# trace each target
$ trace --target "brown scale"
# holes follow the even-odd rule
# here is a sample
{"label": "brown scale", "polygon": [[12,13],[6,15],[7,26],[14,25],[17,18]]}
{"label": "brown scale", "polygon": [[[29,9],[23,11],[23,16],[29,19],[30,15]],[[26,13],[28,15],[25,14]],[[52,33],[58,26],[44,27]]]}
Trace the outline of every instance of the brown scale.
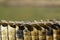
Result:
{"label": "brown scale", "polygon": [[[15,25],[16,25],[15,34],[15,40],[25,40],[19,36],[20,34],[20,30],[25,30],[24,29],[24,26],[21,26],[21,23],[16,22]],[[11,24],[11,26],[12,26],[12,25]],[[23,32],[24,31],[22,31],[22,32]],[[18,34],[19,34],[19,35],[18,36]]]}
{"label": "brown scale", "polygon": [[50,23],[46,23],[47,26],[50,26],[50,28],[57,30],[59,29],[54,25]]}
{"label": "brown scale", "polygon": [[3,39],[9,40],[9,36],[8,27],[8,23],[5,21],[6,22],[2,21],[1,22],[1,28],[2,40],[5,40]]}
{"label": "brown scale", "polygon": [[42,29],[40,33],[40,40],[46,40],[46,29],[43,27],[45,26],[44,23],[39,23],[40,27],[42,27]]}
{"label": "brown scale", "polygon": [[9,25],[8,29],[9,31],[9,40],[15,40],[16,38],[16,30],[15,26],[16,28],[15,24],[14,27]]}
{"label": "brown scale", "polygon": [[24,33],[24,40],[30,40],[30,35],[31,37],[30,32],[29,30],[25,28]]}
{"label": "brown scale", "polygon": [[29,40],[32,40],[32,35],[33,27],[29,24],[28,24],[23,25],[27,28]]}
{"label": "brown scale", "polygon": [[52,31],[54,32],[54,37],[53,35],[54,40],[60,40],[60,25],[56,23],[57,24],[52,24],[54,25],[59,29],[57,30]]}
{"label": "brown scale", "polygon": [[8,26],[8,25],[7,21],[3,20],[0,20],[0,25],[2,25],[4,27]]}
{"label": "brown scale", "polygon": [[8,22],[9,28],[8,27],[9,31],[9,37],[10,35],[9,40],[16,40],[16,25],[14,23]]}
{"label": "brown scale", "polygon": [[20,26],[21,24],[22,23],[17,23],[14,25]]}
{"label": "brown scale", "polygon": [[11,27],[16,28],[16,25],[13,23],[9,23],[9,24]]}
{"label": "brown scale", "polygon": [[24,32],[24,40],[32,40],[32,36],[30,31],[27,29],[25,29]]}
{"label": "brown scale", "polygon": [[29,24],[25,24],[26,28],[30,31],[33,31],[33,27]]}
{"label": "brown scale", "polygon": [[22,25],[18,26],[18,29],[16,31],[16,36],[17,34],[16,40],[24,40],[24,34],[23,30],[25,29],[24,25]]}
{"label": "brown scale", "polygon": [[60,30],[54,30],[54,37],[53,35],[54,39],[55,40],[60,40],[60,32],[59,34]]}
{"label": "brown scale", "polygon": [[53,30],[57,30],[57,28],[55,27],[56,26],[50,23],[46,23],[46,25],[51,29],[47,30],[47,34],[46,39],[49,40],[53,40],[53,34],[54,36],[53,31]]}
{"label": "brown scale", "polygon": [[34,27],[33,36],[36,37],[32,40],[40,40],[39,37],[40,37],[39,33],[40,35],[40,31],[43,29],[38,25],[36,24],[32,24],[32,27]]}
{"label": "brown scale", "polygon": [[0,24],[4,27],[9,25],[7,23],[4,23]]}

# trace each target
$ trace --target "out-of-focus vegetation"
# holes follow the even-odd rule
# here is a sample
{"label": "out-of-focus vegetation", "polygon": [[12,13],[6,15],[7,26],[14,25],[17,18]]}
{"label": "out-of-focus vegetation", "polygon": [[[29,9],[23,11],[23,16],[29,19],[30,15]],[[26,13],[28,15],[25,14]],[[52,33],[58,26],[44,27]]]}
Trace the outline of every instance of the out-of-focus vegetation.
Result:
{"label": "out-of-focus vegetation", "polygon": [[55,18],[60,19],[60,8],[43,8],[39,7],[41,8],[33,7],[0,7],[0,21],[1,19],[10,20],[34,20],[47,19],[51,19]]}
{"label": "out-of-focus vegetation", "polygon": [[[54,18],[60,19],[60,6],[59,7],[56,7],[57,5],[60,5],[60,1],[57,1],[55,0],[54,2],[53,0],[50,1],[47,0],[45,1],[45,0],[43,0],[43,1],[41,0],[42,2],[39,2],[39,0],[38,1],[35,0],[35,1],[33,1],[31,0],[31,1],[25,0],[25,1],[24,0],[22,1],[22,0],[20,0],[20,2],[19,1],[16,1],[16,0],[14,1],[14,0],[12,1],[12,0],[10,0],[8,1],[8,0],[5,1],[3,0],[3,1],[0,1],[0,5],[2,5],[2,6],[0,6],[0,20],[5,19],[5,20],[24,20],[24,21],[27,21],[27,20],[33,21],[33,20],[40,20],[40,19],[54,19]],[[43,4],[49,5],[50,4],[50,6],[52,6],[52,7],[40,7],[42,5],[42,6],[44,6],[44,5],[42,5]],[[15,7],[13,7],[11,5],[15,5]],[[23,7],[21,5],[25,5]],[[30,5],[28,3],[31,3]],[[39,3],[42,3],[42,4],[39,4]],[[8,5],[9,7],[6,6]],[[52,5],[51,3],[53,3]],[[33,5],[31,5],[32,3]],[[28,5],[28,7],[26,5]],[[38,8],[37,6],[39,6]],[[37,5],[37,6],[34,5]],[[47,2],[45,3],[45,2]],[[27,3],[25,4],[25,3]],[[48,3],[50,3],[48,4]],[[56,3],[54,4],[54,3]],[[57,4],[55,5],[55,4]],[[41,5],[39,6],[39,5]],[[11,3],[10,3],[11,2]],[[19,4],[20,3],[20,4]],[[24,3],[24,4],[23,4]],[[18,5],[17,4],[18,4]],[[37,5],[38,4],[38,5]],[[19,5],[19,6],[18,6]],[[31,5],[31,6],[30,5]],[[18,6],[18,7],[17,6]],[[20,7],[19,6],[20,6]],[[25,6],[25,7],[24,7]],[[54,7],[55,6],[55,7]]]}

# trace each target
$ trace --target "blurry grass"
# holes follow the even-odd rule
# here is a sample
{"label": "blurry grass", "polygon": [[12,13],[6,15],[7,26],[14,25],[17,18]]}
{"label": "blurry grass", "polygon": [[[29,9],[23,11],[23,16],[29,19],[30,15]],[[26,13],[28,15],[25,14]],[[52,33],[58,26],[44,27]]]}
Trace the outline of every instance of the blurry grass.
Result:
{"label": "blurry grass", "polygon": [[54,19],[55,18],[60,19],[60,8],[56,7],[56,8],[49,7],[51,8],[47,8],[39,7],[41,8],[35,7],[0,7],[0,20],[4,19],[7,20],[19,20],[30,21],[43,19]]}

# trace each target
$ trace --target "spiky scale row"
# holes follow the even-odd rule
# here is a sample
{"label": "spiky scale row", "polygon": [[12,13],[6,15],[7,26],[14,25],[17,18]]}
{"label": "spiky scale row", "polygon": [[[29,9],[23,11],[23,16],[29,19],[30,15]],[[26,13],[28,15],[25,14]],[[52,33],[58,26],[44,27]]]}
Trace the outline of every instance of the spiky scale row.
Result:
{"label": "spiky scale row", "polygon": [[[49,21],[50,20],[46,21],[41,20],[40,22],[36,21],[30,23],[26,22],[28,23],[20,22],[18,22],[14,21],[16,22],[12,21],[8,21],[8,22],[4,20],[1,20],[0,22],[0,26],[1,24],[4,28],[5,27],[9,25],[14,28],[16,28],[16,24],[18,26],[20,30],[24,30],[25,28],[26,27],[30,32],[33,31],[33,27],[40,31],[43,29],[41,28],[47,29],[49,31],[50,29],[54,30],[52,29],[57,30],[60,28],[60,26],[59,21],[55,21],[57,22],[53,21],[55,20]],[[53,34],[51,33],[47,35]],[[43,33],[44,35],[44,32]],[[48,32],[47,31],[47,33],[48,33]]]}

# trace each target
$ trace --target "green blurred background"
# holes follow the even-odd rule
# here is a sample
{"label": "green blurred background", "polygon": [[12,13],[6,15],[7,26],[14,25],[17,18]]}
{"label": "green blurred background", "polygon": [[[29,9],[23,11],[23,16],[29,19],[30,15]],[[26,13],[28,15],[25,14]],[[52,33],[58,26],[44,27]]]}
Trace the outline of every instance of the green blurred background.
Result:
{"label": "green blurred background", "polygon": [[32,6],[26,7],[14,7],[16,6],[12,7],[2,6],[0,6],[0,20],[15,20],[19,21],[17,20],[22,21],[23,20],[24,21],[28,21],[39,20],[44,19],[42,20],[49,19],[55,19],[55,18],[60,20],[60,7],[36,7]]}

